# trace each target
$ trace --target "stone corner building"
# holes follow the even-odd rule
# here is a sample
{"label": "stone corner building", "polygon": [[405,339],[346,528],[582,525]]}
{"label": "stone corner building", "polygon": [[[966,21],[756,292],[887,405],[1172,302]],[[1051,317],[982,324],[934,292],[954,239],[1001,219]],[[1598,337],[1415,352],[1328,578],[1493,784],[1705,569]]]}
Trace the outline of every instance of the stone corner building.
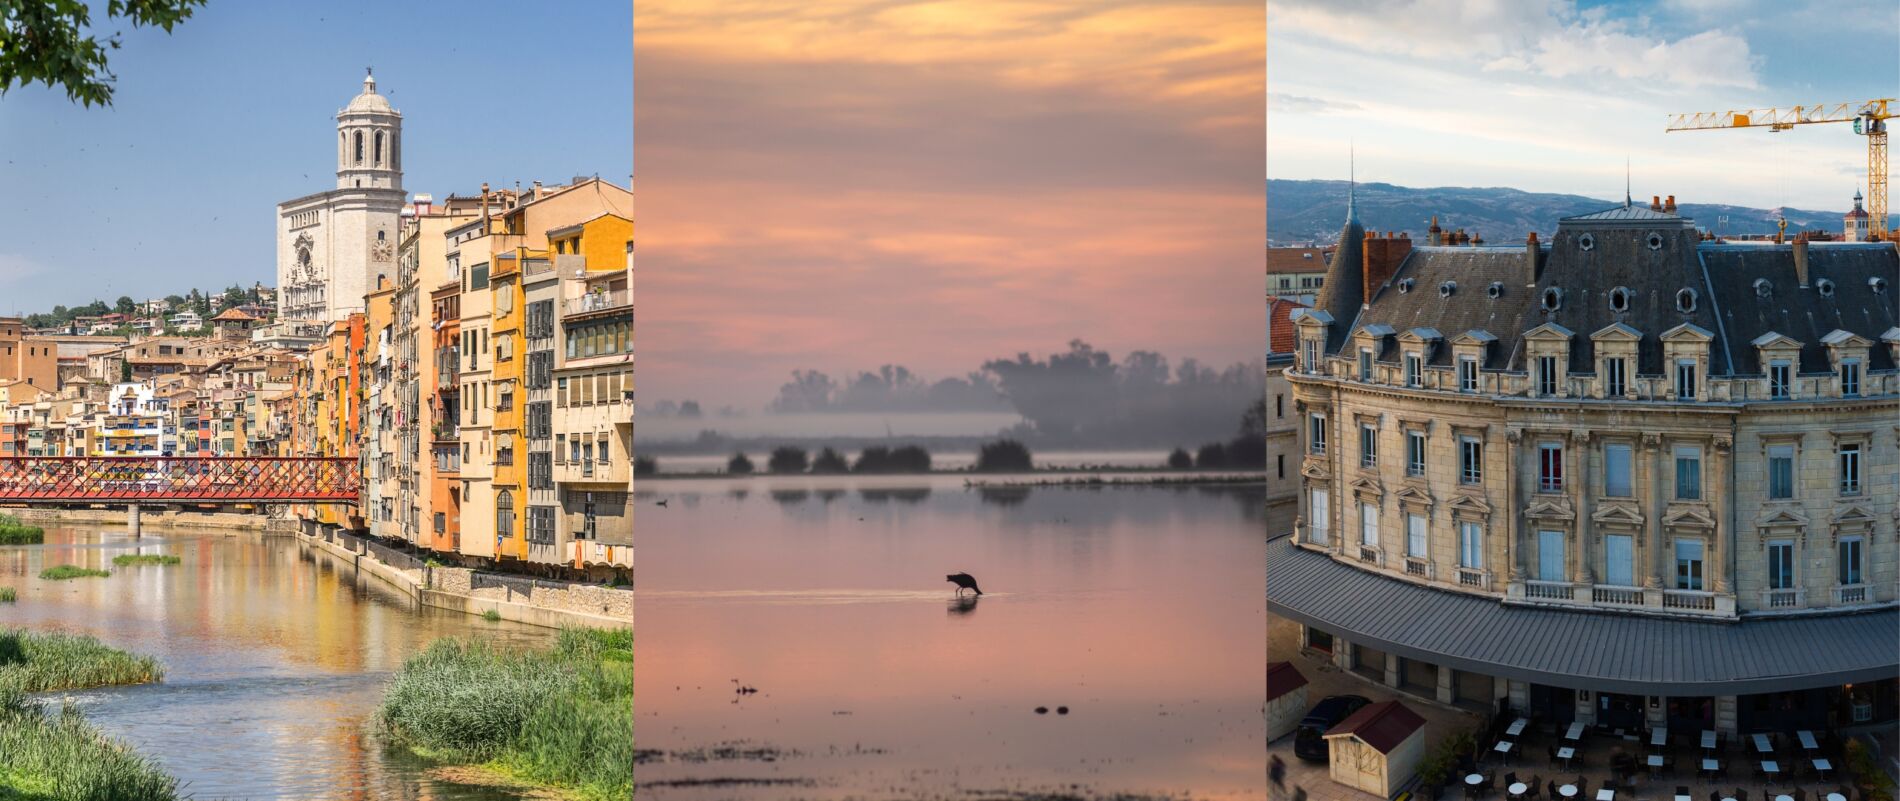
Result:
{"label": "stone corner building", "polygon": [[337,113],[336,187],[280,203],[277,208],[277,275],[279,314],[283,319],[331,323],[366,309],[364,297],[377,288],[377,276],[396,278],[395,252],[399,233],[399,217],[406,195],[402,187],[402,117],[376,89],[374,77],[366,74],[361,92]]}
{"label": "stone corner building", "polygon": [[1450,702],[1510,706],[1546,720],[1748,731],[1889,721],[1900,706],[1900,613],[1895,612],[1900,579],[1900,287],[1900,254],[1891,242],[1716,242],[1678,214],[1673,197],[1562,219],[1550,241],[1487,246],[1433,230],[1428,243],[1364,230],[1351,209],[1315,307],[1296,316],[1297,363],[1287,372],[1299,421],[1298,521],[1269,543],[1269,609],[1304,626],[1306,642],[1367,677]]}

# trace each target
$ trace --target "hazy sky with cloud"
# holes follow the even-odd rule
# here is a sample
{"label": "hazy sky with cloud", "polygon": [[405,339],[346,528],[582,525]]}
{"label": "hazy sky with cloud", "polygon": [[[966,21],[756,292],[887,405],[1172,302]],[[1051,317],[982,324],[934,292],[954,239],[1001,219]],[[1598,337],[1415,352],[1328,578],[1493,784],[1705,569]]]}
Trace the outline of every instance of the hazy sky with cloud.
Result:
{"label": "hazy sky with cloud", "polygon": [[1358,179],[1414,186],[1497,186],[1615,198],[1623,194],[1625,157],[1630,159],[1635,195],[1675,194],[1680,201],[1845,210],[1865,183],[1866,145],[1846,124],[1806,126],[1774,134],[1764,129],[1663,133],[1670,113],[1841,102],[1893,96],[1900,83],[1900,5],[1888,0],[1662,0],[1658,2],[1582,3],[1566,0],[1268,0],[1268,176],[1293,179],[1346,177],[1349,143],[1356,149]]}
{"label": "hazy sky with cloud", "polygon": [[1117,355],[1139,347],[1223,364],[1256,358],[1259,351],[1262,225],[1263,12],[1258,2],[1066,2],[843,0],[725,4],[649,0],[635,14],[639,335],[642,397],[759,409],[794,369],[822,369],[835,375],[897,362],[929,378],[962,374],[991,358],[1059,350],[1077,336]]}

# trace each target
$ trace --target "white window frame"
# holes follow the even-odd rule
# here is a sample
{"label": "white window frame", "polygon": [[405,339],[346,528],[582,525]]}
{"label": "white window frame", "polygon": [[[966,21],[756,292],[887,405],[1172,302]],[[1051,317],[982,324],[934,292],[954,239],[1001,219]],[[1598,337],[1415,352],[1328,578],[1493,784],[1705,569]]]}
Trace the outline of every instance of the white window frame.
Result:
{"label": "white window frame", "polygon": [[1311,518],[1308,522],[1311,541],[1315,544],[1324,545],[1328,543],[1330,528],[1330,500],[1328,488],[1323,487],[1311,487],[1309,491],[1309,511]]}
{"label": "white window frame", "polygon": [[1424,432],[1410,429],[1407,433],[1407,465],[1406,472],[1408,476],[1424,476],[1426,468],[1426,457],[1427,441]]}
{"label": "white window frame", "polygon": [[1792,364],[1786,360],[1774,360],[1769,367],[1769,398],[1776,400],[1788,399],[1792,397]]}
{"label": "white window frame", "polygon": [[1365,467],[1376,467],[1378,460],[1378,450],[1377,427],[1371,423],[1362,423],[1360,427],[1360,466]]}
{"label": "white window frame", "polygon": [[[1634,497],[1633,448],[1630,444],[1613,442],[1604,444],[1604,464],[1603,487],[1605,495],[1609,497]],[[1613,478],[1614,474],[1613,467],[1621,464],[1622,485],[1620,493]]]}
{"label": "white window frame", "polygon": [[1864,447],[1860,442],[1842,443],[1837,450],[1837,458],[1840,496],[1851,497],[1861,495],[1863,487]]}
{"label": "white window frame", "polygon": [[1564,468],[1563,464],[1564,450],[1562,442],[1546,442],[1538,443],[1538,491],[1542,493],[1558,493],[1564,491]]}
{"label": "white window frame", "polygon": [[1476,393],[1479,389],[1479,385],[1477,360],[1470,356],[1460,356],[1458,361],[1459,391],[1463,393]]}
{"label": "white window frame", "polygon": [[1861,366],[1859,358],[1848,358],[1841,361],[1838,373],[1842,397],[1859,397],[1861,388]]}
{"label": "white window frame", "polygon": [[[1768,484],[1767,490],[1769,500],[1789,500],[1795,498],[1798,491],[1798,482],[1796,478],[1796,467],[1797,452],[1794,445],[1773,445],[1768,448],[1765,456]],[[1778,470],[1778,462],[1781,467],[1785,467],[1785,471]]]}
{"label": "white window frame", "polygon": [[1607,357],[1605,361],[1606,387],[1605,395],[1618,397],[1623,396],[1627,393],[1627,362],[1623,357]]}
{"label": "white window frame", "polygon": [[1361,545],[1372,547],[1379,547],[1379,507],[1374,503],[1362,501],[1359,505],[1361,528]]}
{"label": "white window frame", "polygon": [[[1702,468],[1702,453],[1700,448],[1695,446],[1679,446],[1674,449],[1674,499],[1679,500],[1701,500],[1704,496],[1704,478]],[[1695,480],[1692,487],[1693,493],[1684,494],[1684,462],[1694,462]]]}
{"label": "white window frame", "polygon": [[1678,359],[1675,365],[1676,396],[1678,400],[1695,400],[1697,396],[1697,361],[1693,359]]}
{"label": "white window frame", "polygon": [[1326,419],[1324,413],[1310,413],[1309,418],[1309,452],[1315,455],[1325,455],[1327,451],[1326,430]]}
{"label": "white window frame", "polygon": [[1406,352],[1403,357],[1405,374],[1404,378],[1406,387],[1422,387],[1422,356],[1416,352]]}
{"label": "white window frame", "polygon": [[1482,570],[1484,559],[1484,534],[1482,524],[1475,521],[1459,521],[1459,566],[1475,570]]}
{"label": "white window frame", "polygon": [[1546,354],[1537,357],[1535,370],[1536,394],[1541,397],[1554,397],[1557,393],[1557,356]]}
{"label": "white window frame", "polygon": [[1428,521],[1425,516],[1415,513],[1407,513],[1407,538],[1406,555],[1413,557],[1425,557],[1428,551],[1429,541]]}
{"label": "white window frame", "polygon": [[1358,365],[1359,381],[1370,383],[1373,377],[1373,356],[1371,348],[1360,348],[1358,352]]}
{"label": "white window frame", "polygon": [[1837,579],[1839,584],[1843,586],[1859,585],[1865,583],[1865,574],[1864,569],[1866,548],[1864,538],[1858,535],[1841,537],[1837,546]]}
{"label": "white window frame", "polygon": [[[1699,538],[1677,538],[1674,542],[1674,556],[1676,564],[1674,583],[1675,589],[1702,591],[1708,583],[1707,570],[1707,543]],[[1693,559],[1685,558],[1686,549],[1693,549]],[[1693,570],[1684,570],[1688,565],[1694,565]]]}
{"label": "white window frame", "polygon": [[1483,443],[1478,437],[1464,436],[1459,439],[1459,478],[1462,485],[1478,485],[1483,483]]}
{"label": "white window frame", "polygon": [[1767,580],[1769,590],[1786,590],[1795,588],[1799,583],[1796,571],[1798,567],[1794,552],[1794,544],[1792,540],[1771,540],[1766,544],[1767,556]]}

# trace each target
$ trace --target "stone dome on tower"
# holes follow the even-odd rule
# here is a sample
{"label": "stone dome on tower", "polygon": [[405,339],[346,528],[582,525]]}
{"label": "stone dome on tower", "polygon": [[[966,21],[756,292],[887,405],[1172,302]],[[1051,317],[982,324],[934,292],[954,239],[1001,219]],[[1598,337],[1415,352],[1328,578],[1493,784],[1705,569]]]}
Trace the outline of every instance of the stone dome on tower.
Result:
{"label": "stone dome on tower", "polygon": [[378,94],[376,90],[376,84],[373,74],[366,74],[363,84],[363,91],[350,101],[345,112],[374,112],[391,113],[395,111],[385,96]]}

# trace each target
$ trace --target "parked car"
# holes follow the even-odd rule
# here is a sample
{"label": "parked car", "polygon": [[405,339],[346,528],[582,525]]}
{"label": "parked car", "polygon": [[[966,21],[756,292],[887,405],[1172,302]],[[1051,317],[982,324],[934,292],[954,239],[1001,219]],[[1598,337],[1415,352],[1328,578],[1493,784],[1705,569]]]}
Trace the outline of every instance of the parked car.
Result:
{"label": "parked car", "polygon": [[1328,761],[1329,750],[1322,736],[1333,727],[1361,708],[1371,703],[1369,699],[1355,695],[1336,695],[1323,698],[1303,717],[1295,733],[1294,751],[1299,758],[1316,761]]}

